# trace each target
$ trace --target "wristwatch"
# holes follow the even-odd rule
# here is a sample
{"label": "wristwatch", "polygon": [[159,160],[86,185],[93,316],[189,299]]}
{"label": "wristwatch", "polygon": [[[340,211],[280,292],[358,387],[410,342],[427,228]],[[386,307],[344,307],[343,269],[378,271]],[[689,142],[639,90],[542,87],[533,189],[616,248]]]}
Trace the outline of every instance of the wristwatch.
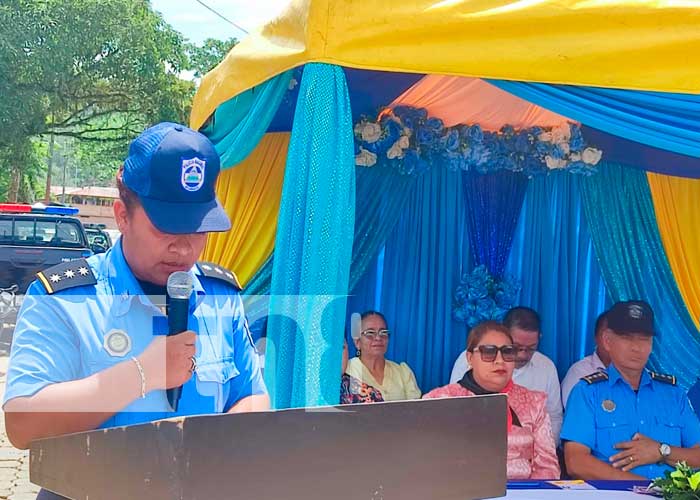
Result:
{"label": "wristwatch", "polygon": [[659,446],[659,452],[661,456],[661,461],[665,461],[665,460],[671,453],[671,447],[667,444],[662,442]]}

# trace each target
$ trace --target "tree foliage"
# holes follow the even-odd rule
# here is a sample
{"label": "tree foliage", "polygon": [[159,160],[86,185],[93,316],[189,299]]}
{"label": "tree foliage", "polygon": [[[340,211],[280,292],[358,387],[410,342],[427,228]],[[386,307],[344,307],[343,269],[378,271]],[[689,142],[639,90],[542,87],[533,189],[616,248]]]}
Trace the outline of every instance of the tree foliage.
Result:
{"label": "tree foliage", "polygon": [[208,38],[199,46],[192,44],[188,44],[187,51],[189,58],[189,69],[193,70],[195,78],[200,78],[210,71],[223,60],[228,53],[239,41],[234,37],[224,41],[216,39]]}
{"label": "tree foliage", "polygon": [[[0,114],[0,171],[8,178],[5,194],[13,194],[12,186],[22,185],[24,176],[31,176],[35,163],[30,152],[34,150],[33,138],[50,134],[77,139],[80,156],[86,161],[94,162],[111,151],[125,154],[127,143],[145,127],[163,120],[186,122],[195,84],[180,79],[177,74],[188,66],[186,46],[181,35],[164,22],[160,15],[153,11],[148,0],[4,0],[0,5],[0,25],[4,26],[0,39]],[[0,190],[4,182],[0,174]]]}

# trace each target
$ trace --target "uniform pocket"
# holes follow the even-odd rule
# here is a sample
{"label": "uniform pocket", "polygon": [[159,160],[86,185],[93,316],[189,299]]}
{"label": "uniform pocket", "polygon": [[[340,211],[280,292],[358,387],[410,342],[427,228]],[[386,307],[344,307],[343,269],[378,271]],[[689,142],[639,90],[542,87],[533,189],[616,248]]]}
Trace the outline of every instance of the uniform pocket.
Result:
{"label": "uniform pocket", "polygon": [[673,446],[682,446],[682,427],[679,421],[673,416],[664,417],[660,416],[655,416],[655,429],[659,436],[649,436],[658,441]]}
{"label": "uniform pocket", "polygon": [[598,413],[596,425],[597,429],[596,438],[596,447],[602,455],[608,457],[620,451],[613,447],[619,443],[631,440],[635,432],[636,428],[629,419],[624,416],[621,412],[617,416],[614,412],[608,413]]}

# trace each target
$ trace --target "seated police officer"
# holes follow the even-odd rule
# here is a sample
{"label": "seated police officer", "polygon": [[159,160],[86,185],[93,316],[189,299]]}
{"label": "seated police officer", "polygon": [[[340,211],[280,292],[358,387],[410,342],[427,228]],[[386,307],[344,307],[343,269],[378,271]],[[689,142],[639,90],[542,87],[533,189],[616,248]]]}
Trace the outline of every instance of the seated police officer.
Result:
{"label": "seated police officer", "polygon": [[561,435],[564,446],[566,465],[569,474],[580,479],[652,479],[661,476],[679,461],[685,461],[692,467],[700,467],[700,423],[689,405],[685,392],[676,385],[675,377],[648,371],[645,367],[651,352],[654,333],[654,314],[647,303],[638,301],[616,303],[607,314],[607,327],[602,333],[602,341],[612,360],[605,371],[596,372],[581,379],[570,394]]}
{"label": "seated police officer", "polygon": [[[214,264],[196,263],[205,245],[207,232],[230,230],[230,221],[215,196],[215,184],[220,168],[218,155],[208,138],[186,127],[171,123],[162,123],[146,130],[132,142],[126,161],[117,176],[120,199],[114,203],[114,214],[122,236],[108,252],[83,260],[64,263],[39,273],[28,291],[18,317],[9,366],[4,404],[8,437],[17,448],[27,448],[31,440],[99,428],[134,424],[181,415],[262,410],[270,406],[244,312],[235,274]],[[192,277],[193,287],[189,300],[188,332],[168,337],[168,320],[155,297],[165,297],[168,277],[175,271],[185,271]],[[183,386],[177,412],[168,404],[166,389]]]}

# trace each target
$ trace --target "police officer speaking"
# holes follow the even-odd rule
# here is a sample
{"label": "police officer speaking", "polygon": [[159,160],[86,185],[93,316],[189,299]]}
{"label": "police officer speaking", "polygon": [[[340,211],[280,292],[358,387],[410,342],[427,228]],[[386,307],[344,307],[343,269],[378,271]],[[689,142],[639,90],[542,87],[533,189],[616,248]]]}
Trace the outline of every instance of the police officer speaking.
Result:
{"label": "police officer speaking", "polygon": [[[19,314],[11,353],[4,404],[8,437],[17,448],[26,448],[35,439],[100,428],[133,424],[182,415],[263,410],[270,405],[245,317],[237,278],[230,271],[213,264],[197,262],[203,250],[208,232],[230,230],[230,220],[214,194],[221,161],[212,144],[204,135],[178,124],[161,123],[146,130],[130,144],[129,155],[116,177],[120,196],[114,205],[114,214],[122,236],[108,252],[82,260],[64,263],[37,274],[38,279],[30,286]],[[170,275],[182,270],[191,276],[192,290],[185,308],[187,331],[169,337],[165,304],[166,284]],[[183,386],[177,412],[169,405],[165,390]]]}
{"label": "police officer speaking", "polygon": [[607,314],[607,327],[603,332],[603,344],[610,354],[611,362],[606,370],[583,377],[574,388],[568,400],[561,437],[564,444],[566,467],[572,476],[583,479],[633,479],[661,477],[679,461],[685,461],[692,467],[700,467],[700,422],[690,406],[685,392],[676,385],[675,376],[656,373],[645,369],[652,347],[652,340],[655,332],[653,311],[647,303],[638,301],[616,303]]}

